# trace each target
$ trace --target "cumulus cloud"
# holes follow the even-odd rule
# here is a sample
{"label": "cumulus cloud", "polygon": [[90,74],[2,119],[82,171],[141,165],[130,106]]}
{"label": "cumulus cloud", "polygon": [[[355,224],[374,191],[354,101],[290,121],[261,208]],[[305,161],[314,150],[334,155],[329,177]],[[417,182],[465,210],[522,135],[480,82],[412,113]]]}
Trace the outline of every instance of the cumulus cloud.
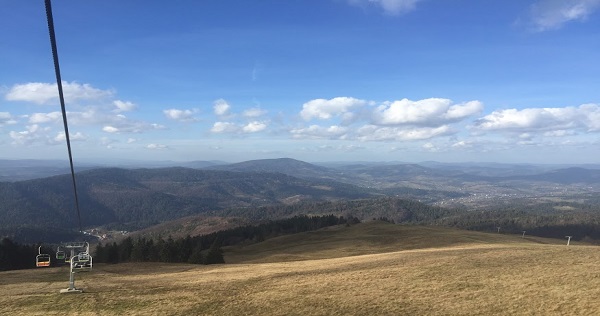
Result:
{"label": "cumulus cloud", "polygon": [[135,110],[137,106],[133,103],[128,101],[114,100],[113,103],[113,105],[117,108],[113,111],[117,113],[123,112],[127,112]]}
{"label": "cumulus cloud", "polygon": [[214,123],[210,131],[216,134],[234,133],[243,134],[257,133],[266,130],[268,126],[268,122],[262,121],[254,121],[248,122],[244,124],[239,124],[232,122],[219,121]]}
{"label": "cumulus cloud", "polygon": [[146,148],[152,150],[161,150],[168,149],[168,146],[163,144],[156,144],[152,143],[147,145]]}
{"label": "cumulus cloud", "polygon": [[358,129],[357,134],[357,139],[364,141],[406,141],[423,140],[441,136],[453,134],[454,132],[449,126],[445,125],[437,127],[416,127],[412,128],[396,127],[384,127],[373,125],[366,125]]}
{"label": "cumulus cloud", "polygon": [[482,111],[483,107],[482,103],[478,101],[471,101],[464,103],[452,105],[452,101],[448,99],[433,98],[416,101],[405,99],[397,101],[384,103],[375,109],[373,113],[373,123],[380,125],[400,125],[404,124],[413,125],[434,126],[446,123],[457,122]]}
{"label": "cumulus cloud", "polygon": [[115,124],[103,126],[102,131],[109,133],[115,134],[132,133],[142,133],[146,131],[164,129],[165,127],[159,124],[136,121],[123,120],[121,121],[115,122]]}
{"label": "cumulus cloud", "polygon": [[527,132],[536,131],[541,132],[567,130],[582,130],[588,132],[596,132],[600,131],[600,106],[596,104],[585,104],[578,107],[548,108],[528,108],[519,110],[515,109],[508,109],[495,111],[475,121],[473,128],[482,131],[490,131]]}
{"label": "cumulus cloud", "polygon": [[215,122],[212,127],[210,131],[213,133],[231,133],[236,132],[240,129],[239,128],[236,124],[229,122]]}
{"label": "cumulus cloud", "polygon": [[469,148],[473,147],[474,143],[470,141],[466,141],[462,140],[463,141],[457,141],[452,144],[451,145],[452,148],[456,148],[460,149]]}
{"label": "cumulus cloud", "polygon": [[29,116],[29,123],[34,124],[51,123],[55,123],[61,121],[62,121],[62,113],[60,112],[51,112],[49,113],[34,113]]}
{"label": "cumulus cloud", "polygon": [[214,101],[213,106],[214,113],[218,116],[226,116],[230,114],[231,107],[226,100],[222,99],[219,99]]}
{"label": "cumulus cloud", "polygon": [[17,122],[12,115],[8,112],[0,112],[0,127],[7,125],[9,125],[16,124]]}
{"label": "cumulus cloud", "polygon": [[[56,83],[50,83],[33,82],[29,83],[13,85],[5,95],[5,99],[11,101],[23,101],[30,102],[42,105],[52,102],[58,102],[58,89]],[[88,84],[81,84],[74,82],[68,83],[70,82],[62,81],[65,102],[75,102],[81,100],[96,100],[111,96],[114,92],[107,90],[103,90],[95,88]]]}
{"label": "cumulus cloud", "polygon": [[293,138],[302,139],[308,138],[309,139],[344,139],[347,132],[349,128],[337,126],[322,127],[317,125],[312,125],[306,128],[300,128],[289,130]]}
{"label": "cumulus cloud", "polygon": [[168,110],[163,110],[163,114],[169,119],[181,122],[194,122],[198,120],[198,119],[194,117],[194,114],[198,112],[197,111],[196,109],[188,110],[170,109],[166,109]]}
{"label": "cumulus cloud", "polygon": [[119,132],[119,128],[111,126],[105,126],[101,129],[105,132],[110,133],[117,133]]}
{"label": "cumulus cloud", "polygon": [[36,124],[26,126],[26,130],[22,131],[13,131],[9,132],[9,135],[12,140],[13,145],[14,144],[29,145],[40,142],[45,142],[48,138],[47,134],[50,128],[43,128]]}
{"label": "cumulus cloud", "polygon": [[571,0],[567,1],[563,0],[539,0],[531,6],[531,17],[534,28],[538,31],[543,31],[561,28],[567,22],[579,20],[584,20],[594,12],[600,8],[600,0]]}
{"label": "cumulus cloud", "polygon": [[449,125],[463,121],[483,111],[483,104],[479,101],[470,101],[462,103],[453,103],[450,99],[432,98],[415,101],[404,99],[392,102],[386,101],[375,107],[375,102],[346,97],[340,97],[332,99],[315,99],[304,104],[301,115],[305,120],[317,119],[326,120],[336,117],[341,119],[341,125],[325,126],[314,124],[307,127],[299,127],[289,130],[293,138],[324,139],[339,139],[369,141],[412,141],[429,139],[453,134],[457,132]]}
{"label": "cumulus cloud", "polygon": [[242,115],[248,118],[254,118],[262,116],[266,114],[267,112],[267,111],[257,107],[253,108],[252,108],[245,110]]}
{"label": "cumulus cloud", "polygon": [[347,0],[351,4],[360,6],[373,5],[380,6],[386,14],[397,15],[414,10],[417,3],[422,0]]}
{"label": "cumulus cloud", "polygon": [[262,131],[266,129],[267,128],[267,124],[263,122],[255,121],[251,122],[250,122],[243,127],[242,130],[243,132],[248,133],[254,133]]}
{"label": "cumulus cloud", "polygon": [[[75,132],[77,133],[69,133],[69,137],[70,141],[74,142],[75,141],[85,141],[87,140],[87,136],[86,136],[80,132]],[[66,141],[65,133],[63,132],[58,132],[56,136],[52,139],[51,143],[54,144],[64,144]]]}
{"label": "cumulus cloud", "polygon": [[367,101],[348,97],[337,97],[332,99],[318,99],[312,100],[303,104],[303,108],[300,113],[300,116],[305,120],[317,119],[326,120],[336,117],[342,116],[342,117],[350,111],[367,104]]}

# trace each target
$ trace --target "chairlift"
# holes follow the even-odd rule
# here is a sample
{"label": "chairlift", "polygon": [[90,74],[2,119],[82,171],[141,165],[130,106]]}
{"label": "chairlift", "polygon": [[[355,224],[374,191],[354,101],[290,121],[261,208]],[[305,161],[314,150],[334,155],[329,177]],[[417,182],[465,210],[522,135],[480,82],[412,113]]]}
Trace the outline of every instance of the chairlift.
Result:
{"label": "chairlift", "polygon": [[65,252],[61,250],[60,249],[60,245],[57,249],[56,254],[56,256],[55,256],[57,260],[65,260],[66,256]]}
{"label": "chairlift", "polygon": [[41,246],[39,246],[38,249],[38,254],[36,257],[36,267],[48,267],[50,266],[51,258],[49,254],[42,254],[41,251]]}
{"label": "chairlift", "polygon": [[93,260],[92,256],[87,252],[80,252],[80,253],[73,257],[72,259],[72,263],[71,264],[74,271],[82,272],[86,271],[90,271],[92,270]]}

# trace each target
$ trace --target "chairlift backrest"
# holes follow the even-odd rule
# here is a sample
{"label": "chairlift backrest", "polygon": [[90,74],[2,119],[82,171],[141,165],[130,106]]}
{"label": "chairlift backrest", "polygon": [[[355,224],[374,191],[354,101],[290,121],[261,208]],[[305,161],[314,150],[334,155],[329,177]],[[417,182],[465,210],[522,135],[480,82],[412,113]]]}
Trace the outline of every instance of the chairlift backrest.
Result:
{"label": "chairlift backrest", "polygon": [[49,267],[51,262],[50,255],[46,254],[38,254],[36,257],[36,267]]}

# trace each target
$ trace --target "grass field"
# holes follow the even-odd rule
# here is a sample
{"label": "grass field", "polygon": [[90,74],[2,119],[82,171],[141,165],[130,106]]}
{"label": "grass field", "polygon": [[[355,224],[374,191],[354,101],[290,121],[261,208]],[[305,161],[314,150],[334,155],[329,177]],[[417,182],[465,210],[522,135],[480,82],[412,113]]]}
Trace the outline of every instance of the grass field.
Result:
{"label": "grass field", "polygon": [[68,286],[68,275],[65,268],[0,272],[0,315],[203,315],[518,315],[596,315],[600,307],[600,248],[575,243],[566,248],[565,241],[481,233],[440,228],[405,226],[374,222],[348,227],[341,227],[273,239],[247,247],[227,249],[225,255],[228,264],[208,266],[173,264],[137,264],[97,265],[93,272],[78,274],[76,284],[85,290],[83,294],[59,294],[59,290]]}

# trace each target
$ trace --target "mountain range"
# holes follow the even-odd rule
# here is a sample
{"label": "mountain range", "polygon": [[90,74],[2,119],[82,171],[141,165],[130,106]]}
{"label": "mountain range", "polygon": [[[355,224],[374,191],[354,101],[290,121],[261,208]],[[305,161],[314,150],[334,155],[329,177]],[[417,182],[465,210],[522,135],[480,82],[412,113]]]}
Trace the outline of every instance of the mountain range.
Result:
{"label": "mountain range", "polygon": [[[474,209],[525,199],[568,198],[575,196],[583,203],[593,200],[600,190],[600,169],[568,166],[553,168],[549,166],[485,164],[449,164],[431,163],[417,164],[387,163],[383,164],[363,163],[328,165],[318,165],[287,158],[248,161],[232,164],[213,162],[190,162],[185,165],[197,167],[124,168],[84,166],[76,175],[82,226],[87,227],[110,226],[135,230],[184,217],[201,215],[246,217],[243,212],[251,213],[262,207],[294,205],[310,202],[329,202],[368,199],[389,196],[416,200],[436,205]],[[0,182],[0,235],[10,235],[20,229],[69,229],[77,226],[77,213],[75,209],[71,179],[64,169],[56,169],[56,162],[22,161],[21,166],[10,173],[3,172],[16,161],[1,160],[0,167],[2,180],[12,177],[12,181]],[[17,181],[18,170],[29,170],[28,178],[37,170],[45,170],[38,175],[62,171],[60,175]],[[379,213],[373,209],[373,216]]]}

